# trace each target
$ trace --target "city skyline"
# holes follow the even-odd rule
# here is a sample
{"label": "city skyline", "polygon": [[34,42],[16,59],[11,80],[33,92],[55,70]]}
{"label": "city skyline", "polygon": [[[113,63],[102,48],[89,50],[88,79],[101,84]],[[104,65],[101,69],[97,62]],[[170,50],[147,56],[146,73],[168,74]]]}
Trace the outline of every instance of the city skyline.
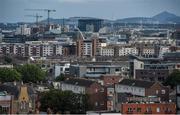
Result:
{"label": "city skyline", "polygon": [[180,2],[179,0],[155,0],[157,1],[151,0],[1,0],[0,3],[0,22],[34,22],[35,18],[25,17],[25,15],[34,15],[37,13],[43,16],[43,20],[47,18],[47,13],[45,12],[34,11],[34,12],[29,11],[25,11],[24,9],[33,8],[38,9],[36,8],[55,9],[56,11],[57,12],[51,14],[51,18],[57,19],[64,18],[74,17],[78,16],[89,17],[94,17],[106,19],[114,19],[112,20],[133,17],[150,17],[164,11],[167,11],[174,14],[178,16],[180,16],[180,9],[178,5]]}

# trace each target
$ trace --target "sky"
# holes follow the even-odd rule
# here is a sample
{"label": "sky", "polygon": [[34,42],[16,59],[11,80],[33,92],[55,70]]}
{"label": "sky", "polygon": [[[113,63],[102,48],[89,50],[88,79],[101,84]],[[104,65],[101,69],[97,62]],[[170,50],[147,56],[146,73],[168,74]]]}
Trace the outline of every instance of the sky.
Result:
{"label": "sky", "polygon": [[57,12],[51,13],[51,18],[56,18],[54,19],[73,17],[79,16],[88,17],[93,17],[107,19],[114,19],[112,20],[133,17],[151,17],[161,12],[166,11],[167,11],[176,15],[180,16],[180,0],[0,0],[0,22],[6,23],[9,22],[32,22],[36,20],[34,19],[36,18],[24,16],[27,15],[34,15],[37,13],[43,16],[43,20],[47,18],[47,13],[43,11],[27,11],[23,9],[55,9],[56,11]]}

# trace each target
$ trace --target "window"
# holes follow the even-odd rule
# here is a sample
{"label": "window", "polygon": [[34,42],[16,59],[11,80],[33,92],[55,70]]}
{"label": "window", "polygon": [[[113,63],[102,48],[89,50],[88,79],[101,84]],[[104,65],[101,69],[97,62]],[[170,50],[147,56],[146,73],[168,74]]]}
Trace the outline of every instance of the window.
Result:
{"label": "window", "polygon": [[160,108],[158,106],[157,108],[157,112],[160,112]]}
{"label": "window", "polygon": [[137,112],[141,112],[141,108],[137,108]]}
{"label": "window", "polygon": [[60,71],[63,71],[63,68],[60,68]]}
{"label": "window", "polygon": [[115,70],[116,72],[120,71],[117,67]]}
{"label": "window", "polygon": [[161,90],[161,94],[165,94],[166,93],[165,90]]}
{"label": "window", "polygon": [[95,102],[95,106],[98,106],[98,102]]}
{"label": "window", "polygon": [[160,93],[158,92],[160,91],[156,90],[156,94]]}
{"label": "window", "polygon": [[151,112],[152,111],[150,107],[149,106],[146,110],[147,112]]}
{"label": "window", "polygon": [[128,108],[128,112],[132,112],[132,108]]}

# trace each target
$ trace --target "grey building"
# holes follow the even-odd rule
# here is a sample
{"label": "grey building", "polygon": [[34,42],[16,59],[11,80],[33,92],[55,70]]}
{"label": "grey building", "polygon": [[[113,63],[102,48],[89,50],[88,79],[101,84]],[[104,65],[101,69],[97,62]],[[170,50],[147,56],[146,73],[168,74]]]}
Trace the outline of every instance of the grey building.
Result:
{"label": "grey building", "polygon": [[136,72],[136,79],[145,80],[151,81],[155,81],[164,82],[169,75],[171,71],[167,69],[137,69]]}
{"label": "grey building", "polygon": [[69,72],[71,76],[72,75],[76,77],[83,77],[96,78],[101,76],[102,75],[110,74],[117,75],[126,76],[128,75],[127,70],[128,72],[128,66],[126,65],[114,65],[102,64],[104,65],[96,64],[84,64],[80,65],[71,65],[70,68]]}
{"label": "grey building", "polygon": [[78,27],[81,31],[85,31],[98,32],[99,30],[102,26],[103,20],[101,19],[89,18],[91,19],[79,19],[78,22]]}

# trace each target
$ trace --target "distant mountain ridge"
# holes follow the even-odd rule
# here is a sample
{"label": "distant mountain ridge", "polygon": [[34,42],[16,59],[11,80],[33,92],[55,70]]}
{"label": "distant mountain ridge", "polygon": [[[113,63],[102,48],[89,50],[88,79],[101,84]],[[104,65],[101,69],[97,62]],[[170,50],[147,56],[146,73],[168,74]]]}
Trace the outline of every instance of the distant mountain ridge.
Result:
{"label": "distant mountain ridge", "polygon": [[[165,11],[163,12],[162,12],[152,17],[135,17],[120,19],[114,20],[110,20],[104,19],[105,23],[135,23],[150,24],[180,24],[180,16],[178,16],[174,14],[170,13],[166,11]],[[60,24],[64,24],[62,23],[69,24],[73,24],[77,25],[78,24],[78,20],[81,19],[87,19],[91,18],[94,19],[94,17],[69,17],[71,18],[57,19],[52,19],[51,17],[50,21],[51,23]],[[47,22],[47,20],[43,20],[42,22]]]}
{"label": "distant mountain ridge", "polygon": [[170,13],[166,11],[165,11],[163,12],[162,12],[152,17],[136,17],[128,18],[120,19],[116,20],[116,22],[123,23],[148,23],[153,24],[151,23],[166,24],[171,24],[173,23],[180,24],[180,16],[176,16],[175,14]]}

